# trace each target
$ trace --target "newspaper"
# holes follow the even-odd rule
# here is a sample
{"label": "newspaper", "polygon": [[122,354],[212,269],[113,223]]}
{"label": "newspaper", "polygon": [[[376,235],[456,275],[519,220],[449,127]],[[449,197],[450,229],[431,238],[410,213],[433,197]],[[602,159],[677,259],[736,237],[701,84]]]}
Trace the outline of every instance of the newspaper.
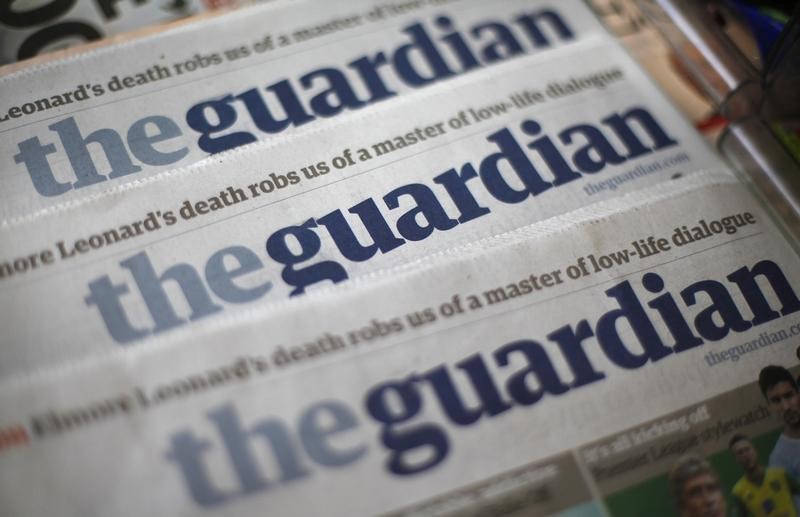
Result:
{"label": "newspaper", "polygon": [[761,450],[764,465],[782,428],[797,420],[770,415],[780,405],[765,399],[755,382],[764,365],[793,365],[800,328],[800,260],[746,188],[728,176],[696,174],[609,201],[439,255],[325,292],[300,298],[267,311],[252,311],[200,323],[202,329],[184,329],[142,345],[0,382],[0,498],[8,515],[253,515],[367,515],[380,513],[426,515],[678,515],[691,501],[690,479],[664,475],[692,453],[707,482],[704,486],[722,513],[742,472],[727,449],[731,438],[742,433]]}
{"label": "newspaper", "polygon": [[[276,142],[264,142],[214,157],[196,165],[158,175],[6,224],[0,231],[0,325],[0,376],[137,342],[205,319],[256,305],[270,304],[514,229],[699,170],[715,170],[723,176],[730,174],[615,42],[595,40],[508,62],[406,97]],[[47,318],[30,318],[32,307]]]}
{"label": "newspaper", "polygon": [[540,56],[582,42],[612,40],[590,11],[580,0],[508,0],[490,6],[480,0],[355,0],[344,8],[338,3],[305,1],[271,2],[185,25],[164,33],[111,46],[0,77],[0,173],[0,221],[7,221],[122,185],[138,183],[160,172],[188,165],[208,156],[259,140],[284,141],[287,135],[321,124],[325,120],[370,111],[372,107],[397,100],[414,91],[420,91],[530,56]]}
{"label": "newspaper", "polygon": [[136,0],[129,2],[119,2],[115,0],[76,0],[39,2],[32,0],[5,1],[0,7],[0,65],[26,59],[53,50],[67,48],[150,25],[171,21],[219,7],[231,7],[244,2],[234,0]]}
{"label": "newspaper", "polygon": [[800,397],[796,383],[800,323],[800,257],[761,203],[719,160],[580,1],[359,0],[346,7],[302,0],[269,4],[9,74],[0,83],[12,100],[0,115],[0,303],[0,515],[435,515],[686,516],[695,505],[707,516],[763,511],[796,516],[800,474]]}

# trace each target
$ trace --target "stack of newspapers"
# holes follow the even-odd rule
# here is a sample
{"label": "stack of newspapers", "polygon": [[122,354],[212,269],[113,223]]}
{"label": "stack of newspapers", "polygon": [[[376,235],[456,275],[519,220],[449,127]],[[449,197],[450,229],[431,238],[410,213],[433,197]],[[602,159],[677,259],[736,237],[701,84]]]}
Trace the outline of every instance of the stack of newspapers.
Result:
{"label": "stack of newspapers", "polygon": [[27,66],[0,75],[0,516],[415,515],[713,516],[757,506],[796,516],[792,496],[800,487],[800,399],[795,378],[800,331],[800,263],[795,244],[743,181],[706,143],[581,0],[292,0],[275,0]]}

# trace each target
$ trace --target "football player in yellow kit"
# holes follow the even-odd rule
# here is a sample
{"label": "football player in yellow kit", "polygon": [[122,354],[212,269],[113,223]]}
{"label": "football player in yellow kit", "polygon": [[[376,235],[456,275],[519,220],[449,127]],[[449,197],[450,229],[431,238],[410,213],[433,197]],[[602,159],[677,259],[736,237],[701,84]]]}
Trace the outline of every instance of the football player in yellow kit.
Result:
{"label": "football player in yellow kit", "polygon": [[793,495],[800,492],[800,484],[787,474],[784,469],[775,467],[765,467],[759,463],[757,451],[750,440],[745,435],[737,434],[730,440],[729,447],[737,463],[744,470],[744,475],[734,486],[732,492],[739,515],[757,517],[798,517],[793,500]]}

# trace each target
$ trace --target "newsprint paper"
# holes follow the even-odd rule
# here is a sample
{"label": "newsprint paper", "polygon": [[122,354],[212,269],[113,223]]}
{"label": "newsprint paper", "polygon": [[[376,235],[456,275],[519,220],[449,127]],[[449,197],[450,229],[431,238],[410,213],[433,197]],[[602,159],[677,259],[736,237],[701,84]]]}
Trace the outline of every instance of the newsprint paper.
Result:
{"label": "newsprint paper", "polygon": [[[763,464],[798,459],[776,445],[783,428],[798,427],[795,413],[780,410],[788,404],[800,405],[791,372],[800,335],[800,261],[750,194],[735,180],[699,174],[629,195],[625,208],[611,201],[420,261],[415,267],[403,267],[272,308],[218,318],[135,347],[0,382],[0,494],[4,515],[115,516],[166,515],[550,515],[678,515],[701,494],[708,496],[707,515],[721,515],[739,502],[735,485],[743,473],[728,446],[751,448]],[[789,508],[793,486],[783,469],[769,468],[771,501]],[[766,365],[781,380],[764,397],[756,381]]]}
{"label": "newsprint paper", "polygon": [[[637,516],[684,515],[696,504],[715,517],[759,507],[791,517],[800,474],[800,399],[795,378],[800,331],[800,258],[762,205],[713,153],[581,1],[480,0],[357,1],[341,6],[299,0],[254,7],[155,36],[82,54],[0,77],[4,104],[0,109],[0,456],[0,516],[365,515],[488,515]],[[743,477],[744,469],[770,464],[759,487]]]}
{"label": "newsprint paper", "polygon": [[[159,172],[194,163],[199,159],[260,140],[285,142],[288,135],[349,114],[370,112],[371,108],[440,85],[528,57],[547,56],[552,50],[572,48],[577,44],[613,40],[580,0],[509,0],[488,4],[482,0],[424,0],[394,3],[369,0],[342,2],[292,1],[266,3],[179,27],[168,32],[107,47],[0,77],[0,221],[22,216],[119,185],[141,182]],[[587,62],[576,62],[569,68],[584,71]],[[530,69],[526,75],[528,81],[539,76]],[[499,95],[491,101],[510,100]]]}
{"label": "newsprint paper", "polygon": [[[164,173],[6,223],[0,230],[0,325],[0,376],[137,342],[204,319],[259,304],[263,306],[440,251],[514,229],[699,170],[717,170],[727,176],[722,164],[616,43],[601,39],[507,62],[430,90],[417,92],[277,142],[263,142],[213,157],[196,165]],[[30,317],[32,308],[48,318]]]}

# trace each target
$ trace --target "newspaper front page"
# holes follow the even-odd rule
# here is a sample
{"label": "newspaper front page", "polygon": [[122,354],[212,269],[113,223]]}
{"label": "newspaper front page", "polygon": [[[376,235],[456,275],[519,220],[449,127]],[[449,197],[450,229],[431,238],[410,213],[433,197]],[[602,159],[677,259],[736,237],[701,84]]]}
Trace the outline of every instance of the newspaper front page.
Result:
{"label": "newspaper front page", "polygon": [[205,157],[260,140],[285,141],[286,136],[329,119],[370,110],[374,106],[509,62],[590,40],[611,39],[586,5],[578,0],[510,0],[491,4],[478,0],[351,1],[347,3],[286,0],[254,6],[178,27],[164,33],[103,48],[0,77],[0,221],[5,222],[121,185],[138,183],[158,173],[191,164]]}
{"label": "newspaper front page", "polygon": [[[684,177],[419,261],[264,311],[255,310],[206,321],[138,346],[0,381],[0,496],[9,515],[316,515],[488,515],[680,515],[700,481],[718,516],[737,503],[735,485],[743,474],[727,444],[750,444],[761,454],[760,465],[793,459],[775,445],[781,432],[798,424],[755,384],[765,365],[783,375],[781,366],[795,365],[800,330],[800,260],[750,193],[732,178],[706,173]],[[779,484],[780,468],[767,471],[781,504],[790,504],[789,484]],[[686,462],[692,462],[694,477],[678,475]],[[796,388],[792,388],[791,403],[800,406]]]}
{"label": "newspaper front page", "polygon": [[[265,142],[215,157],[194,166],[165,173],[8,224],[0,229],[0,321],[7,330],[0,337],[0,376],[137,342],[202,320],[256,305],[266,305],[453,247],[511,230],[702,169],[728,175],[719,161],[616,43],[596,40],[513,61],[451,81],[447,87],[417,92],[398,102],[389,103],[275,143]],[[47,318],[31,317],[32,309]]]}

